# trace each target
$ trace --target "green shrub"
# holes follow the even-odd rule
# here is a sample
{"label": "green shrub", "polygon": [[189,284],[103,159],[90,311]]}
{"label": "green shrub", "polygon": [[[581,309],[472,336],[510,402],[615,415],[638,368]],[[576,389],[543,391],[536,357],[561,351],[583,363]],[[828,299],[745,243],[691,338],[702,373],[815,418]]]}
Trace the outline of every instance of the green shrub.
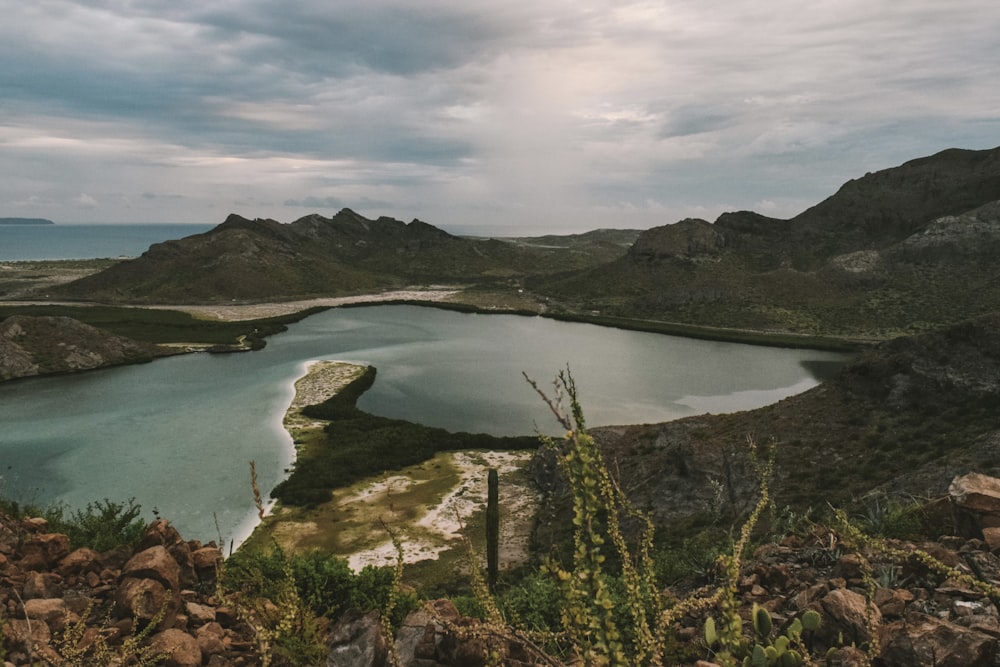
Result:
{"label": "green shrub", "polygon": [[41,512],[42,516],[47,520],[51,531],[66,534],[69,538],[72,549],[87,547],[99,552],[104,552],[120,547],[134,547],[142,537],[149,523],[140,518],[141,508],[133,497],[123,504],[106,499],[102,501],[88,503],[86,508],[70,511],[64,506],[60,505]]}
{"label": "green shrub", "polygon": [[[275,544],[270,550],[251,551],[240,550],[226,561],[222,580],[224,588],[253,596],[274,599],[278,597],[290,578],[295,587],[299,599],[317,616],[335,618],[348,609],[354,607],[365,610],[386,608],[394,586],[392,568],[367,566],[356,574],[351,570],[346,560],[317,551],[288,555]],[[392,621],[397,625],[406,614],[416,608],[416,600],[413,595],[396,600]]]}

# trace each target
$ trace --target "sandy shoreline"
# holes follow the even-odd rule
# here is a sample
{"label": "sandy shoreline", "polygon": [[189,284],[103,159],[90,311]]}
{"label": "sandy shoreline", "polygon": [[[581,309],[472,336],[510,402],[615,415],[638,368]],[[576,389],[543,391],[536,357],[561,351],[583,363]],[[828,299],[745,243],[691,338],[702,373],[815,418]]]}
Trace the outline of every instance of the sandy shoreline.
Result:
{"label": "sandy shoreline", "polygon": [[190,313],[195,316],[226,321],[242,321],[287,315],[318,307],[331,308],[345,305],[394,301],[444,301],[457,294],[459,290],[449,289],[430,289],[426,290],[402,290],[341,297],[331,297],[285,302],[271,302],[250,304],[166,305],[140,306],[144,308],[174,310]]}
{"label": "sandy shoreline", "polygon": [[[340,553],[356,571],[367,565],[391,565],[396,561],[395,549],[381,525],[383,521],[391,525],[403,544],[405,563],[438,558],[442,553],[460,546],[463,528],[473,516],[485,509],[487,488],[486,479],[488,468],[497,468],[502,483],[501,567],[510,567],[525,561],[528,557],[529,539],[538,502],[537,494],[520,473],[534,452],[490,452],[472,451],[441,453],[431,461],[388,476],[375,477],[332,493],[331,501],[312,513],[293,508],[277,508],[260,526],[284,548],[290,550],[309,548],[330,528],[330,514],[342,517],[337,523],[338,541],[355,545]],[[294,382],[294,393],[284,418],[284,425],[295,443],[321,430],[326,422],[305,417],[301,412],[302,408],[328,399],[363,373],[366,367],[358,364],[327,360],[306,363],[304,375]],[[435,491],[431,503],[420,492],[421,485],[435,485],[445,478],[453,478],[449,488]],[[408,504],[409,493],[425,499],[418,503]]]}

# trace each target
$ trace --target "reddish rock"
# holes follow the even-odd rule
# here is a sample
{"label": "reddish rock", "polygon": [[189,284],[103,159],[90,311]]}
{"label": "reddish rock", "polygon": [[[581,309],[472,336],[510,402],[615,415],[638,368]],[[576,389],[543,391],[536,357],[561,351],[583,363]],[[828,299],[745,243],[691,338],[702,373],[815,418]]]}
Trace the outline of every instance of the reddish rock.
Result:
{"label": "reddish rock", "polygon": [[817,635],[826,647],[844,644],[852,644],[863,647],[873,640],[869,626],[877,628],[882,622],[881,612],[873,604],[869,605],[864,596],[848,589],[835,589],[826,595],[819,603],[819,610],[823,619]]}
{"label": "reddish rock", "polygon": [[57,571],[64,577],[84,575],[88,573],[99,573],[103,568],[100,554],[93,550],[88,548],[81,548],[72,552],[66,556],[59,562]]}
{"label": "reddish rock", "polygon": [[1000,527],[984,527],[982,531],[985,543],[992,553],[996,553],[1000,552]]}
{"label": "reddish rock", "polygon": [[176,629],[168,629],[154,635],[150,641],[150,652],[155,655],[165,655],[166,659],[162,664],[166,667],[200,667],[203,658],[201,650],[196,639],[183,631]]}
{"label": "reddish rock", "polygon": [[880,657],[880,663],[886,667],[912,667],[925,665],[936,667],[994,667],[998,654],[998,639],[932,616],[916,613],[909,613],[904,620],[892,622],[883,629],[884,642]]}
{"label": "reddish rock", "polygon": [[208,623],[198,628],[195,632],[195,637],[202,652],[203,656],[209,656],[221,654],[226,651],[226,645],[224,640],[225,632],[219,623]]}
{"label": "reddish rock", "polygon": [[156,520],[149,525],[136,550],[143,550],[157,546],[163,547],[174,560],[178,567],[178,575],[180,586],[187,588],[193,586],[197,581],[194,568],[191,549],[187,541],[183,540],[178,531],[166,520]]}
{"label": "reddish rock", "polygon": [[70,613],[65,602],[62,598],[54,598],[50,599],[32,599],[24,601],[23,610],[27,619],[43,622],[54,632],[59,632],[63,630],[67,623],[76,620]]}
{"label": "reddish rock", "polygon": [[55,598],[60,596],[63,590],[62,579],[58,574],[48,572],[29,571],[25,575],[22,593],[23,599],[42,598]]}
{"label": "reddish rock", "polygon": [[185,611],[192,624],[196,627],[214,622],[216,618],[216,614],[215,609],[209,606],[200,604],[193,602],[187,602],[184,606]]}
{"label": "reddish rock", "polygon": [[53,568],[57,562],[69,553],[69,539],[66,535],[57,533],[45,533],[35,535],[24,544],[21,551],[20,567],[26,570],[48,570]]}
{"label": "reddish rock", "polygon": [[161,627],[173,625],[175,620],[178,607],[178,598],[162,585],[159,581],[152,579],[127,578],[121,583],[116,594],[116,602],[119,615],[125,614],[129,617],[139,622],[143,627],[162,614]]}
{"label": "reddish rock", "polygon": [[134,578],[140,578],[153,579],[160,583],[164,588],[173,592],[179,592],[180,584],[180,569],[177,563],[164,546],[157,545],[145,549],[135,554],[124,566],[121,573],[121,579]]}
{"label": "reddish rock", "polygon": [[223,562],[223,555],[221,550],[213,546],[207,546],[198,549],[192,552],[192,560],[195,573],[200,581],[215,581],[219,565]]}

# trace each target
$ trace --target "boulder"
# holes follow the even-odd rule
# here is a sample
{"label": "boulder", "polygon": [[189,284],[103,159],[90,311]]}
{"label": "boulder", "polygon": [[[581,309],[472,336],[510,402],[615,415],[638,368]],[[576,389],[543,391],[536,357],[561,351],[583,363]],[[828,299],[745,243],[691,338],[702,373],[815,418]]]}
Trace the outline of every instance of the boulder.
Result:
{"label": "boulder", "polygon": [[199,667],[202,663],[203,656],[197,640],[193,637],[179,629],[168,629],[151,636],[149,647],[152,655],[162,655],[167,656],[162,664],[168,667]]}
{"label": "boulder", "polygon": [[32,536],[22,547],[20,567],[26,570],[50,570],[63,558],[69,553],[69,539],[66,535],[58,533],[45,533]]}
{"label": "boulder", "polygon": [[174,527],[167,520],[159,519],[150,524],[136,549],[143,550],[157,546],[163,547],[170,555],[177,565],[180,586],[190,589],[197,581],[191,548]]}
{"label": "boulder", "polygon": [[58,564],[58,573],[64,577],[79,576],[92,572],[99,573],[104,567],[100,554],[89,548],[79,548],[65,556]]}
{"label": "boulder", "polygon": [[116,605],[119,615],[125,614],[139,623],[140,627],[144,627],[162,614],[161,626],[168,626],[172,625],[176,617],[178,606],[178,598],[174,595],[159,582],[153,579],[141,578],[130,578],[122,581],[116,593]]}
{"label": "boulder", "polygon": [[180,569],[176,561],[164,546],[157,545],[145,549],[135,554],[122,568],[121,579],[137,578],[154,579],[166,589],[176,593],[180,586]]}
{"label": "boulder", "polygon": [[831,591],[815,606],[822,616],[822,622],[817,634],[818,639],[826,646],[835,646],[843,644],[862,646],[869,644],[873,639],[870,628],[880,626],[882,619],[881,613],[874,603],[870,605],[864,596],[851,590],[839,588]]}
{"label": "boulder", "polygon": [[389,647],[377,611],[364,613],[356,609],[349,609],[331,629],[327,642],[328,652],[326,667],[383,667],[388,664]]}
{"label": "boulder", "polygon": [[983,528],[1000,527],[1000,479],[977,473],[969,473],[954,478],[949,487],[949,495],[955,509],[958,526],[964,537],[983,537]]}
{"label": "boulder", "polygon": [[998,654],[998,638],[938,618],[917,612],[910,612],[905,619],[888,624],[883,630],[884,641],[880,659],[883,667],[912,667],[922,665],[932,665],[936,667],[994,667]]}
{"label": "boulder", "polygon": [[28,571],[25,575],[22,597],[26,600],[36,598],[56,598],[60,596],[63,590],[62,577],[54,573],[48,572]]}
{"label": "boulder", "polygon": [[52,632],[62,632],[70,618],[70,613],[65,602],[62,598],[43,599],[37,598],[24,601],[23,610],[27,619],[45,623]]}

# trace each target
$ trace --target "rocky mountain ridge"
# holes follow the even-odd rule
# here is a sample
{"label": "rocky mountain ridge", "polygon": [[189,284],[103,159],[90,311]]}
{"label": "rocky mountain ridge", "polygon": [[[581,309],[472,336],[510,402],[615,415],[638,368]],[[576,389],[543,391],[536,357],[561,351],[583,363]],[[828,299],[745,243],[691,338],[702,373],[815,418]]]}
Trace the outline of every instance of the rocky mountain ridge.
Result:
{"label": "rocky mountain ridge", "polygon": [[849,182],[829,198],[793,218],[783,221],[747,211],[722,214],[714,223],[692,218],[643,232],[625,256],[601,266],[569,274],[530,278],[527,287],[570,309],[597,311],[607,316],[641,318],[708,326],[878,339],[933,329],[1000,309],[1000,273],[993,258],[1000,243],[1000,148],[983,151],[949,150]]}
{"label": "rocky mountain ridge", "polygon": [[[345,208],[329,219],[314,213],[287,224],[261,219],[251,220],[234,215],[209,232],[153,245],[140,257],[48,292],[67,298],[150,303],[196,303],[238,300],[280,300],[317,296],[336,296],[373,292],[416,284],[507,282],[529,271],[550,270],[546,261],[560,250],[494,240],[461,238],[416,219],[407,224],[384,216],[373,221]],[[576,253],[573,262],[586,261],[587,253]]]}

